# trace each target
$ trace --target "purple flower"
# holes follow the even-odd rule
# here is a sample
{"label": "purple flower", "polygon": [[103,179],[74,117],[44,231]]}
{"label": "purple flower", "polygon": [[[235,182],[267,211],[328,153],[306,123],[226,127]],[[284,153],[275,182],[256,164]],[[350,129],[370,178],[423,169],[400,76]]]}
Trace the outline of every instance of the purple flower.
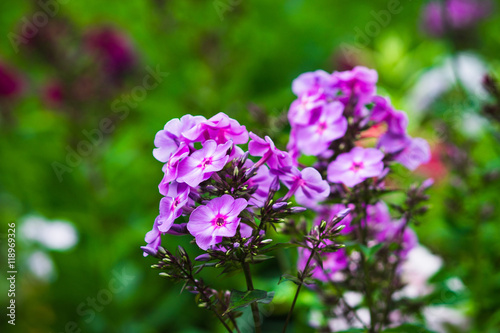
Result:
{"label": "purple flower", "polygon": [[397,161],[412,171],[419,167],[422,164],[429,162],[431,157],[431,153],[430,148],[428,143],[425,139],[419,138],[412,138],[409,143],[395,158],[396,162]]}
{"label": "purple flower", "polygon": [[150,254],[155,256],[161,243],[161,233],[158,229],[158,216],[154,223],[153,229],[146,234],[145,239],[145,240],[147,244],[146,246],[142,246],[141,248],[144,252],[145,257],[149,255]]}
{"label": "purple flower", "polygon": [[[336,273],[346,268],[348,264],[348,259],[345,250],[341,249],[335,252],[321,253],[323,268],[322,270],[321,267],[314,258],[310,261],[310,266],[316,265],[312,272],[313,272],[312,276],[313,278],[324,282],[328,282],[333,280],[337,280],[335,276]],[[304,270],[311,253],[310,249],[303,248],[299,248],[299,256],[297,264],[299,270]],[[327,240],[326,242],[330,245],[332,242]]]}
{"label": "purple flower", "polygon": [[247,202],[244,198],[235,199],[231,196],[226,194],[221,197],[213,199],[204,206],[197,207],[191,214],[187,227],[189,231],[195,238],[197,244],[201,249],[206,250],[212,246],[222,241],[222,237],[232,237],[236,235],[240,220],[238,216],[247,206]]}
{"label": "purple flower", "polygon": [[296,168],[292,168],[291,171],[280,176],[280,180],[289,188],[289,193],[285,196],[285,200],[289,198],[293,195],[295,195],[296,201],[300,204],[307,206],[312,206],[318,202],[327,198],[330,192],[330,188],[327,182],[321,178],[321,175],[315,168],[309,167],[300,171]]}
{"label": "purple flower", "polygon": [[318,155],[326,151],[331,143],[335,140],[344,136],[347,129],[347,120],[342,114],[344,110],[344,106],[338,100],[323,106],[319,111],[319,115],[313,124],[305,126],[298,126],[296,129],[296,139],[297,145],[301,152],[307,155]]}
{"label": "purple flower", "polygon": [[362,66],[355,66],[351,71],[335,72],[331,75],[334,82],[333,86],[341,90],[346,95],[350,97],[355,97],[359,103],[370,102],[376,90],[376,84],[378,79],[378,75],[376,71]]}
{"label": "purple flower", "polygon": [[[275,178],[275,176],[271,175],[268,166],[263,165],[258,168],[256,175],[252,177],[245,183],[249,188],[256,187],[256,192],[252,194],[252,197],[249,201],[249,205],[258,207],[262,207],[267,199],[269,192],[271,184]],[[247,161],[246,165],[248,165],[252,162]]]}
{"label": "purple flower", "polygon": [[[330,206],[322,206],[318,216],[315,220],[315,225],[320,225],[323,220],[329,223],[340,213],[346,210],[347,206],[340,204],[334,204]],[[345,226],[340,233],[345,235],[351,232],[355,228],[351,226],[352,218],[352,214],[348,213],[341,221],[337,226]],[[349,204],[349,208],[354,209],[354,205]]]}
{"label": "purple flower", "polygon": [[110,75],[112,79],[118,80],[133,69],[136,63],[136,55],[131,43],[125,35],[119,31],[109,27],[102,27],[104,28],[95,29],[91,31],[85,36],[86,40],[86,45],[89,50],[95,54],[102,63],[104,70]]}
{"label": "purple flower", "polygon": [[191,186],[194,187],[198,186],[201,182],[207,180],[215,172],[223,169],[229,157],[227,154],[228,149],[233,145],[232,141],[228,141],[227,143],[219,145],[213,140],[209,140],[204,143],[203,148],[194,152],[189,156],[183,159],[178,166],[178,176],[177,181],[186,183]]}
{"label": "purple flower", "polygon": [[309,92],[315,92],[321,89],[326,90],[331,86],[333,82],[330,74],[322,70],[317,70],[313,72],[307,72],[300,75],[293,81],[292,86],[292,91],[296,96],[300,96]]}
{"label": "purple flower", "polygon": [[443,2],[433,1],[426,5],[423,10],[421,19],[423,28],[429,35],[437,37],[443,36],[446,32],[447,29],[458,30],[474,27],[478,22],[491,14],[493,5],[492,1],[468,0],[447,0]]}
{"label": "purple flower", "polygon": [[380,175],[383,169],[384,165],[382,161],[384,155],[380,150],[372,148],[365,149],[360,147],[355,147],[350,152],[341,154],[332,162],[328,165],[327,176],[328,180],[335,183],[342,183],[347,186],[352,187],[371,177],[375,177]]}
{"label": "purple flower", "polygon": [[209,119],[199,124],[183,135],[193,142],[204,142],[207,140],[213,140],[219,144],[223,144],[231,140],[236,144],[244,144],[248,142],[248,133],[245,126],[240,125],[236,120],[230,118],[225,114],[221,112]]}
{"label": "purple flower", "polygon": [[248,148],[250,155],[255,156],[262,156],[262,158],[256,163],[254,167],[256,168],[260,167],[263,163],[267,162],[271,169],[288,169],[292,166],[292,162],[291,158],[288,153],[282,151],[277,149],[273,141],[267,136],[263,139],[250,131],[250,138],[252,139],[249,143]]}
{"label": "purple flower", "polygon": [[188,146],[182,142],[181,145],[177,151],[172,155],[162,169],[164,173],[164,177],[159,185],[159,190],[162,195],[166,195],[165,188],[168,187],[168,184],[176,179],[178,174],[178,166],[181,160],[188,155],[190,151]]}
{"label": "purple flower", "polygon": [[156,159],[161,162],[167,162],[172,155],[177,151],[182,142],[188,143],[189,141],[182,135],[201,122],[206,120],[203,116],[196,116],[186,115],[179,119],[173,119],[166,123],[165,128],[156,133],[154,143],[157,148],[153,149],[153,154]]}
{"label": "purple flower", "polygon": [[188,201],[188,196],[190,192],[190,188],[187,184],[174,182],[168,186],[168,190],[166,194],[167,196],[161,199],[160,204],[160,214],[156,221],[158,225],[158,230],[163,233],[169,231],[173,223],[182,213],[182,209]]}
{"label": "purple flower", "polygon": [[22,92],[23,88],[23,81],[18,73],[4,64],[0,63],[0,98],[11,98],[17,96]]}
{"label": "purple flower", "polygon": [[312,111],[317,108],[321,106],[327,102],[325,93],[321,90],[307,92],[301,95],[291,104],[290,109],[288,113],[288,118],[289,122],[293,125],[306,125],[310,122],[311,116]]}

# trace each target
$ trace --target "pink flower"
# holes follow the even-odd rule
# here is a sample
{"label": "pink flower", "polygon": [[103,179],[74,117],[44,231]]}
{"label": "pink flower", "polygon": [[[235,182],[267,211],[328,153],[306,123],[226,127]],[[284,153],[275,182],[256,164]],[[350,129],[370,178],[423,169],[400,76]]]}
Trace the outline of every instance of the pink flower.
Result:
{"label": "pink flower", "polygon": [[346,132],[348,123],[346,119],[343,115],[344,108],[343,104],[337,101],[325,105],[320,109],[318,109],[319,115],[311,125],[303,126],[298,126],[296,129],[296,138],[297,146],[301,152],[307,155],[313,155],[317,156],[327,150],[330,144],[335,140],[344,136]]}
{"label": "pink flower", "polygon": [[[314,224],[319,226],[324,219],[328,223],[329,223],[342,212],[346,210],[347,206],[340,204],[334,204],[330,206],[322,205],[318,217],[315,219]],[[352,214],[348,213],[341,221],[337,226],[344,226],[340,233],[345,235],[351,232],[355,227],[351,226],[352,218]],[[348,204],[349,208],[354,209],[354,205]]]}
{"label": "pink flower", "polygon": [[233,145],[232,141],[228,141],[227,143],[219,145],[213,140],[207,140],[204,145],[203,148],[194,152],[189,156],[183,159],[178,166],[178,176],[177,181],[179,182],[186,183],[191,186],[194,187],[198,186],[201,182],[207,180],[215,172],[223,169],[229,157],[227,154],[228,149]]}
{"label": "pink flower", "polygon": [[183,136],[187,131],[194,127],[199,123],[206,120],[203,116],[196,116],[186,115],[179,119],[173,119],[166,123],[165,128],[156,133],[154,143],[157,148],[153,149],[153,154],[156,159],[161,162],[167,162],[172,155],[177,151],[182,141],[183,142],[187,143],[191,142]]}
{"label": "pink flower", "polygon": [[312,111],[317,108],[321,106],[327,102],[326,97],[322,89],[319,90],[307,92],[301,95],[291,104],[290,109],[288,115],[289,122],[293,125],[306,125],[310,122],[311,116]]}
{"label": "pink flower", "polygon": [[[313,272],[312,277],[315,279],[325,282],[333,281],[337,280],[335,276],[336,273],[348,267],[348,259],[346,253],[344,249],[341,249],[335,252],[331,252],[321,253],[323,269],[321,267],[318,263],[316,259],[313,258],[308,266],[316,265],[312,272]],[[299,256],[297,264],[299,270],[304,270],[308,260],[311,253],[309,249],[304,248],[300,248],[298,252],[299,252]],[[328,245],[332,244],[332,241],[326,240]]]}
{"label": "pink flower", "polygon": [[168,188],[168,184],[176,179],[178,174],[178,166],[181,160],[188,155],[190,151],[188,146],[182,142],[181,145],[177,151],[169,158],[167,162],[162,169],[164,173],[164,177],[159,185],[159,190],[161,194],[166,195],[165,188]]}
{"label": "pink flower", "polygon": [[300,96],[304,94],[309,92],[313,92],[317,91],[321,89],[327,89],[331,86],[333,82],[330,74],[322,70],[317,70],[313,72],[307,72],[300,75],[293,81],[292,86],[292,91],[296,96]]}
{"label": "pink flower", "polygon": [[[252,195],[252,197],[249,201],[249,205],[259,207],[263,207],[269,193],[270,186],[276,176],[271,175],[268,166],[263,165],[258,168],[256,175],[252,177],[245,183],[249,188],[256,187],[256,191]],[[251,163],[247,163],[248,166]]]}
{"label": "pink flower", "polygon": [[156,254],[161,243],[161,233],[158,229],[158,216],[154,223],[153,228],[153,229],[146,234],[145,239],[145,240],[147,244],[146,246],[142,246],[141,248],[144,252],[143,254],[145,257],[150,254],[154,255]]}
{"label": "pink flower", "polygon": [[200,123],[183,135],[193,142],[204,142],[207,140],[213,140],[219,144],[223,144],[231,140],[236,144],[244,144],[248,142],[248,133],[245,126],[240,125],[236,120],[230,118],[225,114],[221,112],[209,119]]}
{"label": "pink flower", "polygon": [[277,149],[273,141],[267,136],[263,139],[250,131],[250,136],[251,140],[248,146],[249,153],[253,156],[263,156],[255,165],[255,169],[259,167],[266,162],[272,169],[288,169],[292,166],[292,162],[291,158],[288,153],[282,151]]}
{"label": "pink flower", "polygon": [[240,220],[238,216],[247,206],[247,202],[244,198],[235,199],[231,196],[226,194],[221,197],[213,199],[204,206],[197,207],[191,214],[187,227],[189,231],[195,238],[197,244],[201,249],[206,250],[212,246],[222,241],[222,237],[232,237],[236,235]]}
{"label": "pink flower", "polygon": [[182,213],[182,209],[188,201],[188,197],[190,192],[190,188],[187,184],[174,182],[168,186],[168,190],[166,194],[167,196],[161,199],[160,204],[160,214],[156,221],[158,225],[158,230],[163,233],[169,231],[173,223]]}
{"label": "pink flower", "polygon": [[356,97],[359,103],[369,102],[376,91],[376,84],[378,79],[378,75],[376,71],[362,66],[355,66],[351,71],[335,72],[332,75],[334,82],[333,86],[341,90],[346,95],[350,97]]}
{"label": "pink flower", "polygon": [[341,154],[328,166],[327,175],[328,180],[335,183],[342,183],[347,186],[352,187],[371,177],[375,177],[380,175],[384,166],[383,161],[384,155],[380,150],[372,148],[365,149],[360,147],[355,147],[350,152]]}
{"label": "pink flower", "polygon": [[410,170],[412,171],[418,168],[422,164],[429,162],[431,158],[431,154],[430,147],[428,143],[425,139],[419,138],[413,138],[405,148],[396,156],[395,160],[399,162]]}
{"label": "pink flower", "polygon": [[327,198],[330,192],[330,188],[327,182],[321,178],[321,175],[315,168],[309,167],[300,171],[296,168],[292,168],[290,172],[280,176],[280,180],[290,189],[288,193],[284,198],[287,199],[294,195],[297,203],[307,206],[312,206]]}

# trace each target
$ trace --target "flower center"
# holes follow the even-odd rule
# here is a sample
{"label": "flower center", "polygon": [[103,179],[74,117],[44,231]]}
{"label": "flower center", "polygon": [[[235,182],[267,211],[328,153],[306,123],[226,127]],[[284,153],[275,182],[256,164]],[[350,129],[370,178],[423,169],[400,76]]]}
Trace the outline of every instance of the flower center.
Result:
{"label": "flower center", "polygon": [[327,126],[326,122],[322,122],[318,124],[318,127],[317,132],[321,134],[326,130]]}
{"label": "flower center", "polygon": [[355,172],[356,172],[363,168],[363,162],[353,162],[352,167],[351,165],[351,170]]}
{"label": "flower center", "polygon": [[220,217],[219,216],[216,220],[216,222],[215,222],[217,226],[222,226],[226,223],[225,222],[224,218]]}
{"label": "flower center", "polygon": [[204,158],[200,165],[202,169],[205,169],[207,166],[212,164],[212,157],[208,157],[210,158]]}

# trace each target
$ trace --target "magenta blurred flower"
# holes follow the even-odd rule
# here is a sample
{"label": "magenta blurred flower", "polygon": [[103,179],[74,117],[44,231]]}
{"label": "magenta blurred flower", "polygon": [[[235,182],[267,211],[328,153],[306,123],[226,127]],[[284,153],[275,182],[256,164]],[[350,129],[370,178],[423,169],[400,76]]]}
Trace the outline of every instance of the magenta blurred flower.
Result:
{"label": "magenta blurred flower", "polygon": [[301,152],[307,155],[318,155],[326,151],[331,143],[335,140],[344,136],[346,132],[348,124],[346,119],[343,115],[344,107],[341,102],[335,101],[324,105],[319,110],[318,108],[319,115],[310,125],[302,126],[297,126],[296,133],[297,146]]}
{"label": "magenta blurred flower", "polygon": [[98,59],[102,62],[103,69],[109,74],[112,79],[119,79],[133,70],[137,62],[137,56],[132,44],[126,35],[120,31],[110,27],[103,27],[94,29],[88,32],[85,37],[85,45],[90,52],[96,55]]}
{"label": "magenta blurred flower", "polygon": [[368,178],[379,176],[383,169],[384,165],[382,161],[385,155],[380,150],[372,148],[365,149],[360,147],[355,147],[350,152],[341,154],[337,157],[335,161],[331,162],[327,171],[328,175],[327,177],[329,181],[336,183],[342,183],[349,187],[353,187]]}
{"label": "magenta blurred flower", "polygon": [[396,162],[397,161],[412,171],[416,169],[422,164],[429,162],[431,158],[431,152],[430,147],[428,143],[425,139],[419,138],[412,138],[409,143],[395,158]]}
{"label": "magenta blurred flower", "polygon": [[0,63],[0,98],[13,98],[18,96],[22,93],[24,85],[23,81],[20,74],[9,66],[5,65],[7,64]]}
{"label": "magenta blurred flower", "polygon": [[146,246],[142,246],[141,248],[144,252],[144,256],[148,256],[149,254],[154,255],[156,254],[161,243],[161,233],[158,228],[158,217],[157,217],[154,223],[153,228],[152,230],[147,233],[146,232],[145,240],[147,244]]}
{"label": "magenta blurred flower", "polygon": [[[334,204],[329,206],[324,205],[320,207],[319,213],[317,217],[314,222],[315,224],[319,226],[323,220],[329,223],[342,212],[344,212],[347,208],[347,206],[342,204]],[[348,213],[337,226],[344,226],[340,233],[345,235],[351,232],[355,227],[351,226],[352,218],[352,214]],[[349,208],[354,209],[354,205],[348,204]]]}
{"label": "magenta blurred flower", "polygon": [[187,227],[189,231],[195,238],[197,244],[201,249],[206,250],[212,246],[222,241],[222,237],[231,237],[235,236],[240,222],[239,214],[247,207],[247,201],[241,198],[235,199],[229,195],[224,195],[221,197],[212,199],[207,205],[197,207],[191,214]]}
{"label": "magenta blurred flower", "polygon": [[[310,263],[309,266],[315,265],[315,268],[311,271],[313,272],[312,276],[313,278],[323,282],[335,281],[338,280],[335,275],[338,272],[348,267],[348,258],[344,249],[341,249],[335,252],[321,253],[323,269],[321,267],[317,262],[317,260],[313,258]],[[304,270],[311,253],[310,249],[303,248],[299,248],[299,256],[297,264],[300,271]],[[332,242],[327,240],[329,246]]]}
{"label": "magenta blurred flower", "polygon": [[474,27],[479,22],[491,14],[493,7],[493,3],[488,0],[447,0],[443,1],[430,1],[423,9],[421,19],[423,28],[430,36],[440,37],[446,34],[447,30],[460,30]]}
{"label": "magenta blurred flower", "polygon": [[217,145],[217,143],[213,140],[209,140],[204,143],[203,148],[194,152],[189,156],[183,159],[178,166],[178,177],[176,181],[186,183],[193,187],[197,186],[203,181],[207,180],[214,172],[222,170],[229,158],[227,154],[228,149],[233,145],[233,141],[228,141],[224,144]]}

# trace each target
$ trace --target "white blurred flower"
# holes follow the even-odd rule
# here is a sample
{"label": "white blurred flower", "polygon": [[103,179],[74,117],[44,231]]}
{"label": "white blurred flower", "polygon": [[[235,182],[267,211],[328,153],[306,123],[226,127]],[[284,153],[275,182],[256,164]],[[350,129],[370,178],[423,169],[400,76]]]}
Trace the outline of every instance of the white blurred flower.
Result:
{"label": "white blurred flower", "polygon": [[487,95],[485,90],[482,85],[482,78],[488,73],[486,63],[476,55],[468,52],[464,52],[452,57],[447,58],[439,65],[422,74],[409,94],[409,104],[414,110],[419,111],[425,110],[440,96],[448,91],[455,85],[458,78],[463,86],[468,92],[481,98],[483,98]]}
{"label": "white blurred flower", "polygon": [[45,253],[41,251],[35,251],[28,257],[27,262],[29,270],[38,278],[42,280],[48,281],[52,279],[55,275],[54,265],[50,257]]}
{"label": "white blurred flower", "polygon": [[448,331],[446,328],[447,325],[450,325],[458,327],[463,331],[467,331],[469,326],[469,320],[462,311],[452,308],[445,306],[432,306],[424,308],[423,313],[426,321],[426,325],[429,329],[438,333],[447,333]]}
{"label": "white blurred flower", "polygon": [[20,227],[21,236],[28,240],[40,243],[40,244],[48,249],[55,250],[67,250],[74,246],[78,241],[78,235],[74,226],[68,222],[64,221],[49,221],[40,217],[32,216],[26,218]]}
{"label": "white blurred flower", "polygon": [[429,278],[436,274],[442,266],[443,262],[442,258],[432,254],[429,250],[421,245],[418,245],[409,252],[406,260],[402,265],[401,277],[406,286],[400,291],[393,296],[397,299],[403,297],[413,298],[428,295],[433,289],[428,283]]}

